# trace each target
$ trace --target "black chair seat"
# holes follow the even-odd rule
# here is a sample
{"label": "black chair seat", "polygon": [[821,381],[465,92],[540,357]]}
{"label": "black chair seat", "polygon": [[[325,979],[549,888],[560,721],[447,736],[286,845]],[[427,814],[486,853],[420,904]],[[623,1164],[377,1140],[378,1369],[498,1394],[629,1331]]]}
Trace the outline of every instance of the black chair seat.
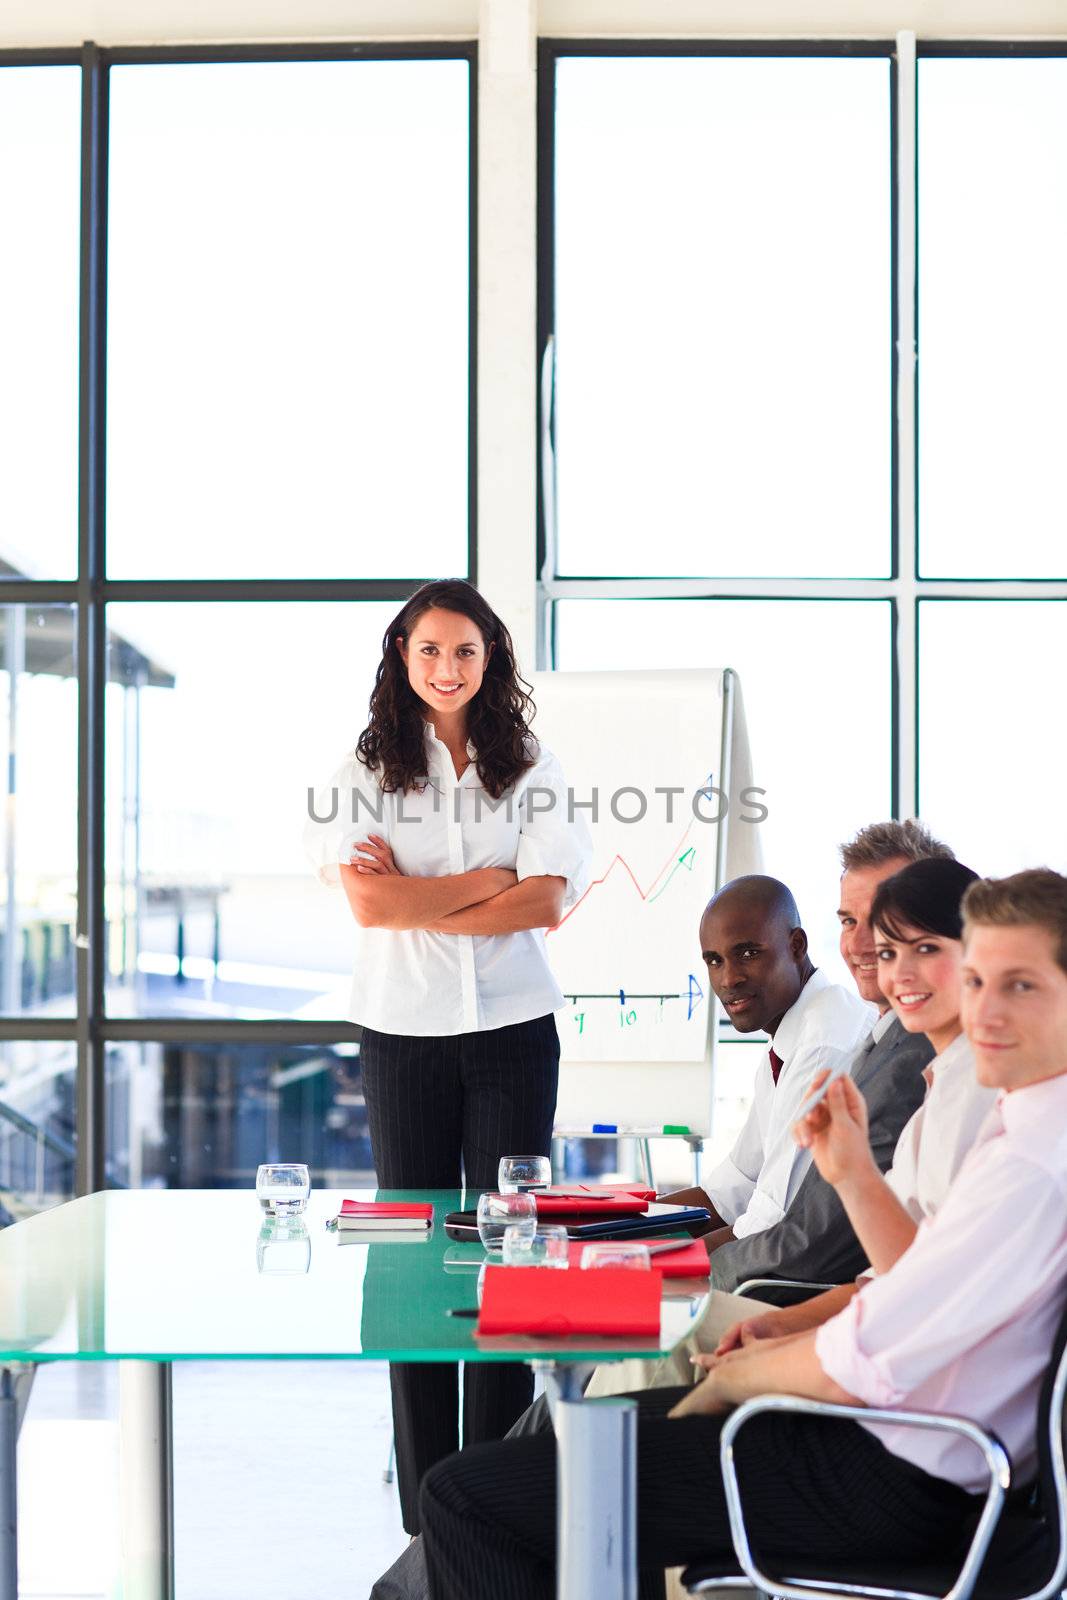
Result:
{"label": "black chair seat", "polygon": [[[973,1593],[973,1600],[1013,1600],[1040,1590],[1051,1575],[1055,1559],[1055,1534],[1044,1520],[1022,1510],[1005,1509]],[[790,1560],[778,1562],[756,1556],[764,1571],[775,1572],[785,1580],[800,1579],[831,1587],[837,1583],[936,1596],[945,1596],[957,1578],[967,1544],[963,1545],[957,1557],[912,1564],[897,1562],[836,1563]],[[749,1581],[741,1574],[733,1553],[719,1561],[695,1564],[682,1572],[682,1585],[689,1590],[704,1580],[734,1578],[744,1585]]]}

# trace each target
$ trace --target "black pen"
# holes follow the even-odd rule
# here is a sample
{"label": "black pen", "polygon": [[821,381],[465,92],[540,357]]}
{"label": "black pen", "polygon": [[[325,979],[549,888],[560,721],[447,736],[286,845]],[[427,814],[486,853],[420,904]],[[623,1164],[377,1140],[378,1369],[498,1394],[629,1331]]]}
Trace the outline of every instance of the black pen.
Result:
{"label": "black pen", "polygon": [[447,1309],[445,1314],[450,1317],[465,1318],[476,1318],[479,1314],[478,1308],[463,1308],[459,1309]]}

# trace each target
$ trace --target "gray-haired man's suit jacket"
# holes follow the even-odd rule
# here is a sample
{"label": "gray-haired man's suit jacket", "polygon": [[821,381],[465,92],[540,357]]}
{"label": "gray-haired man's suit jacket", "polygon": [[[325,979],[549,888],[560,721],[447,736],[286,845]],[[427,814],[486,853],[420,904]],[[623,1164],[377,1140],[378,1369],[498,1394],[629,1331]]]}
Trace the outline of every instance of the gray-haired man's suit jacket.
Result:
{"label": "gray-haired man's suit jacket", "polygon": [[[750,1278],[773,1277],[832,1283],[848,1282],[869,1265],[834,1189],[822,1179],[813,1163],[783,1220],[772,1227],[721,1246],[712,1256],[712,1283],[719,1290],[734,1291]],[[866,1099],[871,1147],[878,1166],[883,1171],[889,1168],[900,1132],[924,1098],[926,1085],[921,1071],[936,1053],[925,1035],[907,1033],[896,1016],[879,1041],[861,1045],[849,1074]]]}

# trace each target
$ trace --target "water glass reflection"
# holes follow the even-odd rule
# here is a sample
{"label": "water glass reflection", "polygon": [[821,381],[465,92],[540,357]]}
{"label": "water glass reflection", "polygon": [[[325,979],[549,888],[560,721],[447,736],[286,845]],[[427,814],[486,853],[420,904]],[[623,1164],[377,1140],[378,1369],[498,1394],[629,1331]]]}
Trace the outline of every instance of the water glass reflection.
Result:
{"label": "water glass reflection", "polygon": [[621,1241],[600,1241],[584,1245],[580,1263],[581,1269],[615,1268],[645,1270],[651,1270],[651,1256],[647,1245],[641,1243]]}
{"label": "water glass reflection", "polygon": [[299,1217],[287,1218],[269,1218],[265,1220],[258,1236],[256,1250],[257,1270],[264,1275],[280,1276],[303,1275],[309,1271],[311,1259],[311,1242],[306,1223]]}
{"label": "water glass reflection", "polygon": [[261,1208],[269,1214],[277,1216],[297,1215],[305,1210],[311,1189],[309,1170],[306,1164],[288,1163],[261,1164],[257,1169],[256,1190]]}
{"label": "water glass reflection", "polygon": [[532,1194],[517,1194],[484,1193],[479,1197],[477,1209],[477,1226],[483,1247],[494,1254],[502,1250],[504,1234],[509,1226],[514,1226],[532,1235],[536,1229],[537,1223],[536,1202]]}
{"label": "water glass reflection", "polygon": [[541,1225],[531,1234],[522,1227],[510,1226],[505,1230],[502,1251],[504,1265],[511,1266],[529,1266],[565,1269],[569,1267],[569,1240],[565,1226]]}
{"label": "water glass reflection", "polygon": [[500,1194],[522,1193],[539,1188],[547,1187],[551,1182],[551,1166],[549,1157],[535,1155],[531,1156],[506,1156],[500,1159],[498,1170],[498,1186]]}

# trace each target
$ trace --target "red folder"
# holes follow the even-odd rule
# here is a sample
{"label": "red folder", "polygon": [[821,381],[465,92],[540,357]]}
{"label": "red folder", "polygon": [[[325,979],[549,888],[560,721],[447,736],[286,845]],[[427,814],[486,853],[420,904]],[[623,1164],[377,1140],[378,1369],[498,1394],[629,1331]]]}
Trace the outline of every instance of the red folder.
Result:
{"label": "red folder", "polygon": [[[700,1238],[689,1241],[686,1247],[651,1256],[651,1268],[663,1278],[685,1277],[690,1278],[710,1276],[710,1256]],[[590,1241],[572,1240],[569,1247],[571,1268],[580,1268],[582,1252]],[[649,1246],[673,1241],[643,1238],[639,1241],[618,1241],[618,1249],[625,1249],[638,1242]],[[598,1251],[610,1249],[610,1241],[596,1240]],[[611,1269],[597,1267],[596,1272]]]}
{"label": "red folder", "polygon": [[661,1277],[658,1273],[612,1268],[580,1271],[490,1266],[487,1270],[478,1324],[478,1334],[527,1334],[557,1337],[578,1334],[615,1335],[657,1338],[660,1330]]}
{"label": "red folder", "polygon": [[655,1198],[655,1193],[644,1188],[633,1189],[624,1187],[610,1188],[579,1183],[569,1185],[563,1183],[535,1196],[538,1216],[582,1216],[590,1218],[617,1216],[635,1216],[647,1212],[649,1201]]}
{"label": "red folder", "polygon": [[345,1218],[417,1218],[431,1220],[433,1215],[433,1203],[387,1202],[373,1202],[344,1199],[341,1205],[339,1216]]}
{"label": "red folder", "polygon": [[548,1193],[578,1194],[609,1197],[635,1197],[642,1200],[651,1201],[657,1199],[657,1190],[644,1185],[635,1183],[618,1183],[607,1185],[590,1182],[578,1181],[571,1183],[562,1180],[548,1187]]}

